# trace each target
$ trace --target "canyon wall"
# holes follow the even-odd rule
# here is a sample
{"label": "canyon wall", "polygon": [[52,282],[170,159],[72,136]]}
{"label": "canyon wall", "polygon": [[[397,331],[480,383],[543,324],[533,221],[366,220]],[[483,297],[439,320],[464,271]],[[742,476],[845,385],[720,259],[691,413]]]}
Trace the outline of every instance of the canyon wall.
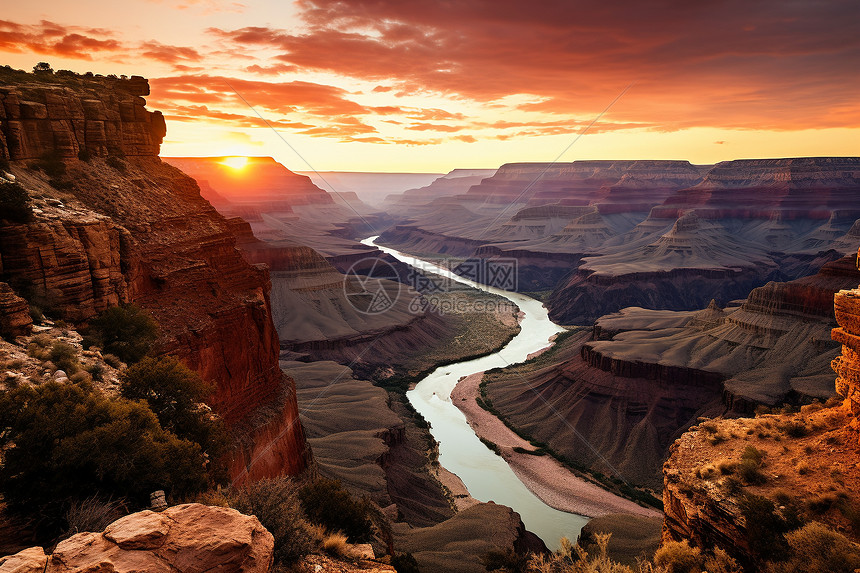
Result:
{"label": "canyon wall", "polygon": [[723,305],[770,281],[789,281],[816,271],[818,266],[855,251],[860,229],[854,226],[860,215],[860,157],[804,157],[796,158],[725,161],[708,167],[675,161],[581,161],[559,164],[508,164],[464,193],[443,197],[423,205],[412,205],[395,226],[381,235],[383,243],[414,252],[427,251],[485,258],[514,258],[520,263],[520,291],[542,293],[553,319],[564,324],[586,324],[603,315],[631,305],[678,310],[701,308],[714,298]]}
{"label": "canyon wall", "polygon": [[[50,315],[80,324],[110,306],[132,301],[149,311],[160,324],[159,350],[177,356],[217,388],[208,401],[233,431],[237,446],[230,464],[234,480],[298,473],[305,468],[309,457],[299,419],[292,381],[284,377],[278,366],[279,345],[269,302],[270,280],[266,266],[248,264],[237,249],[231,225],[202,198],[194,180],[156,156],[165,130],[160,114],[146,111],[142,95],[149,94],[146,79],[114,80],[78,76],[51,79],[22,73],[13,85],[0,83],[2,107],[0,156],[12,157],[11,174],[28,192],[33,206],[33,219],[26,223],[4,223],[0,229],[0,273],[20,293],[39,301]],[[50,178],[36,168],[45,161],[64,160],[65,173],[54,172]]]}

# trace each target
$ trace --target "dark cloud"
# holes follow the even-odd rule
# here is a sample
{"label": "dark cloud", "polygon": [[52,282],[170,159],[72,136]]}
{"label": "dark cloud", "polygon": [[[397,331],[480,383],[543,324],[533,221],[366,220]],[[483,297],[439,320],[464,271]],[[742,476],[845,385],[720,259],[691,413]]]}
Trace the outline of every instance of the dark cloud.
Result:
{"label": "dark cloud", "polygon": [[333,86],[301,81],[279,82],[269,82],[200,74],[155,78],[150,81],[154,97],[160,102],[182,101],[203,104],[227,103],[253,106],[284,114],[298,110],[311,114],[328,116],[359,115],[370,113],[369,109],[347,98],[349,91]]}
{"label": "dark cloud", "polygon": [[382,83],[373,91],[432,92],[489,103],[514,94],[532,96],[533,101],[522,105],[522,110],[594,116],[629,85],[636,84],[609,113],[613,120],[646,122],[667,130],[696,126],[785,129],[858,125],[860,117],[855,95],[860,87],[860,37],[855,28],[860,18],[860,4],[853,0],[807,2],[720,0],[646,2],[478,0],[438,3],[391,0],[299,0],[301,14],[308,26],[302,34],[262,27],[217,31],[218,36],[239,45],[263,46],[280,50],[279,61],[306,70],[329,72]]}

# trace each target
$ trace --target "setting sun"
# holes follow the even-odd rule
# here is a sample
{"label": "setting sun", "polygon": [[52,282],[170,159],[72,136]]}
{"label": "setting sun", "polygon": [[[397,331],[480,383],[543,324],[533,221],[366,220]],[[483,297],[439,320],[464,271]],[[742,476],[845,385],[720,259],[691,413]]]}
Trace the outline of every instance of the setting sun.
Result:
{"label": "setting sun", "polygon": [[243,156],[236,156],[232,157],[228,157],[223,159],[220,163],[224,165],[228,166],[234,169],[239,170],[243,169],[248,164],[248,158]]}

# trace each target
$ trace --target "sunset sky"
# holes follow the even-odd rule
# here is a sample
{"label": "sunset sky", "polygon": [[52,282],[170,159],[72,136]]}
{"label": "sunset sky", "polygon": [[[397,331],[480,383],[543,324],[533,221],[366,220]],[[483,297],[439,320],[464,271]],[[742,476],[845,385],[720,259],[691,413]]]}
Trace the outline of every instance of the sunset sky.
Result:
{"label": "sunset sky", "polygon": [[[169,125],[162,155],[272,155],[293,170],[447,171],[456,167],[495,167],[511,161],[554,161],[613,100],[617,100],[560,159],[661,158],[707,163],[733,158],[811,155],[860,155],[860,2],[775,0],[745,1],[530,1],[476,0],[421,2],[398,0],[318,1],[98,0],[7,2],[0,17],[0,63],[28,70],[38,61],[49,61],[54,69],[147,76],[152,86],[149,108],[163,110]],[[285,144],[259,117],[265,118],[290,145]]]}

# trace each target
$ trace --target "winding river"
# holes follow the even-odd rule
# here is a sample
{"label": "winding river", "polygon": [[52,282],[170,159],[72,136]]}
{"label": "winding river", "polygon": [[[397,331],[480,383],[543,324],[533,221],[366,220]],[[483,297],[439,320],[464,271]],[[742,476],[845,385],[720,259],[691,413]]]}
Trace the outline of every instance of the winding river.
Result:
{"label": "winding river", "polygon": [[407,395],[414,408],[431,424],[431,433],[439,443],[441,465],[458,476],[463,481],[472,497],[484,502],[492,501],[511,507],[520,514],[527,529],[535,533],[552,549],[557,548],[561,536],[575,540],[588,518],[551,508],[526,488],[503,459],[486,447],[478,438],[468,424],[464,415],[450,400],[451,392],[461,377],[499,367],[503,367],[526,360],[528,355],[548,346],[550,337],[565,330],[550,321],[541,302],[521,294],[486,286],[461,277],[448,270],[396,250],[375,244],[378,235],[361,241],[366,245],[375,247],[399,260],[420,270],[440,275],[492,294],[501,296],[515,303],[523,313],[520,333],[498,352],[479,358],[439,367],[418,383]]}

